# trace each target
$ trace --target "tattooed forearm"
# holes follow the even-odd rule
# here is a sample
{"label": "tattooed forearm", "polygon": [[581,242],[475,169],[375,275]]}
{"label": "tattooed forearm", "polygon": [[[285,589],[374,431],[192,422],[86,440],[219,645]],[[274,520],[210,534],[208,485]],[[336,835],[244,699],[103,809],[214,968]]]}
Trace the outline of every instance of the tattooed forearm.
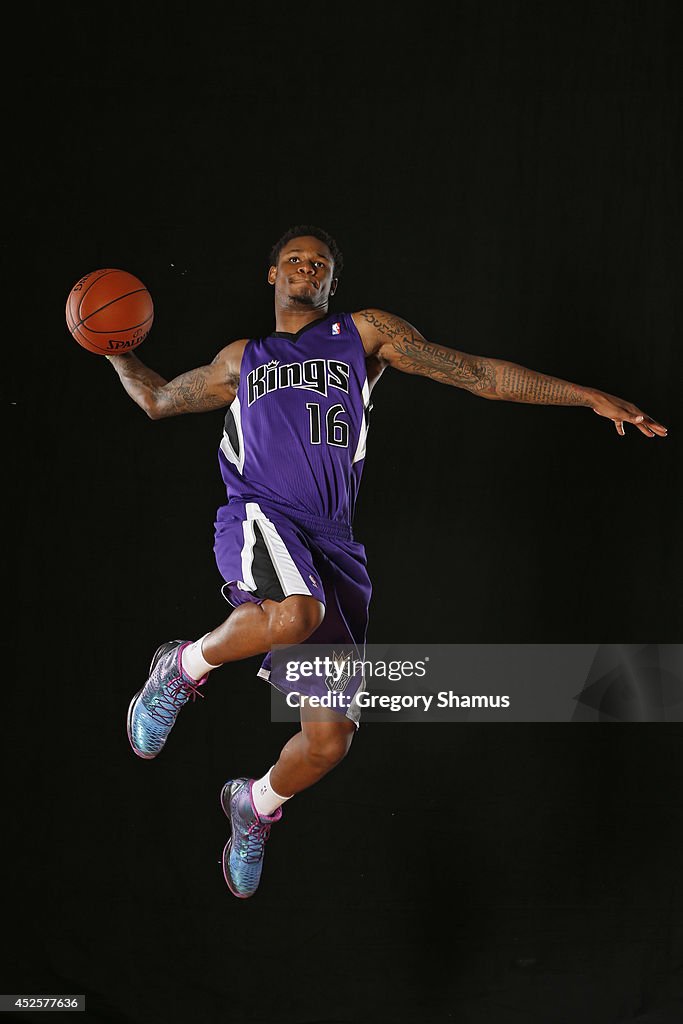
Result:
{"label": "tattooed forearm", "polygon": [[[127,393],[151,418],[156,419],[187,413],[214,410],[228,405],[236,390],[232,388],[232,380],[221,382],[222,386],[216,387],[215,370],[209,367],[202,367],[185,373],[169,382],[145,365],[132,352],[124,355],[109,357]],[[236,386],[240,379],[238,374]]]}
{"label": "tattooed forearm", "polygon": [[424,375],[440,382],[478,392],[492,389],[495,385],[495,370],[487,359],[478,359],[453,350],[413,338],[404,337],[394,342],[397,358],[391,363],[397,368],[406,372]]}
{"label": "tattooed forearm", "polygon": [[584,389],[567,381],[539,373],[514,364],[498,361],[492,361],[497,363],[497,374],[498,382],[495,393],[496,397],[513,401],[537,404],[573,405],[590,405]]}
{"label": "tattooed forearm", "polygon": [[411,341],[404,338],[393,345],[399,354],[394,365],[408,372],[426,375],[438,381],[463,388],[487,398],[533,404],[564,405],[590,405],[585,389],[567,381],[546,375],[512,363],[490,358],[473,356],[425,342]]}

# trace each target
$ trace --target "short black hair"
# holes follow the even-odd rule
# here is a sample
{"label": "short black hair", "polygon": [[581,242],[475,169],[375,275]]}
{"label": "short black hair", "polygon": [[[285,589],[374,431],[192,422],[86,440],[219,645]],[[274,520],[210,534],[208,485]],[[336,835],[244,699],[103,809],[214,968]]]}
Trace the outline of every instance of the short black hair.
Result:
{"label": "short black hair", "polygon": [[327,246],[332,256],[334,264],[334,277],[339,278],[343,268],[343,255],[336,241],[328,232],[313,225],[296,225],[288,230],[275,244],[271,249],[269,266],[277,266],[281,252],[284,246],[294,238],[305,236],[311,236],[316,238]]}

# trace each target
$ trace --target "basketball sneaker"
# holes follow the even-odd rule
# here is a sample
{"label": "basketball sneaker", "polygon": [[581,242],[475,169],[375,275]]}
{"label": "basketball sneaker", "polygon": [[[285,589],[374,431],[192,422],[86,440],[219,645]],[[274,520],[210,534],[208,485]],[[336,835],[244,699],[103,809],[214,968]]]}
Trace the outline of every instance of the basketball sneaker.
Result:
{"label": "basketball sneaker", "polygon": [[194,701],[197,695],[203,697],[198,688],[206,681],[207,675],[196,682],[183,671],[181,659],[182,651],[191,641],[175,641],[165,642],[157,649],[150,665],[149,676],[143,688],[133,697],[129,706],[127,722],[128,737],[134,752],[143,759],[152,759],[161,751],[180,711],[190,698]]}
{"label": "basketball sneaker", "polygon": [[259,815],[254,806],[252,794],[253,779],[240,778],[227,781],[221,793],[221,807],[231,823],[232,834],[224,848],[222,861],[225,880],[231,892],[239,898],[250,898],[257,890],[261,876],[266,842],[269,837],[271,825],[282,817],[282,809],[278,808],[272,816]]}

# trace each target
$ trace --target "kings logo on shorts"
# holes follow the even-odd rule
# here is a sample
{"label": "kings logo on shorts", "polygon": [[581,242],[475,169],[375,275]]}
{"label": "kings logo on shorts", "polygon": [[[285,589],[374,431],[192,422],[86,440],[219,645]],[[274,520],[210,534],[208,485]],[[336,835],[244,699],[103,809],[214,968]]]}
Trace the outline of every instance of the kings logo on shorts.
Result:
{"label": "kings logo on shorts", "polygon": [[325,683],[330,690],[337,692],[343,691],[346,687],[351,678],[351,655],[345,652],[338,652],[334,651],[331,658],[332,666],[332,673],[325,678]]}

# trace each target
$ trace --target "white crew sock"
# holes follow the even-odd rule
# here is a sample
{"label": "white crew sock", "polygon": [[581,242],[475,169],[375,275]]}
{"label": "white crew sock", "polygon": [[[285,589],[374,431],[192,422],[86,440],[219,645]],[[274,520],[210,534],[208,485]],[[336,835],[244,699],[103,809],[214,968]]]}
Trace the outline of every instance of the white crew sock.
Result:
{"label": "white crew sock", "polygon": [[196,641],[185,648],[181,655],[182,667],[185,673],[191,678],[196,681],[201,679],[211,671],[219,666],[210,664],[204,657],[202,651],[202,644],[208,633]]}
{"label": "white crew sock", "polygon": [[261,780],[254,781],[252,789],[252,797],[255,808],[259,816],[272,816],[279,806],[291,798],[279,795],[272,787],[270,782],[271,768],[265,776]]}

